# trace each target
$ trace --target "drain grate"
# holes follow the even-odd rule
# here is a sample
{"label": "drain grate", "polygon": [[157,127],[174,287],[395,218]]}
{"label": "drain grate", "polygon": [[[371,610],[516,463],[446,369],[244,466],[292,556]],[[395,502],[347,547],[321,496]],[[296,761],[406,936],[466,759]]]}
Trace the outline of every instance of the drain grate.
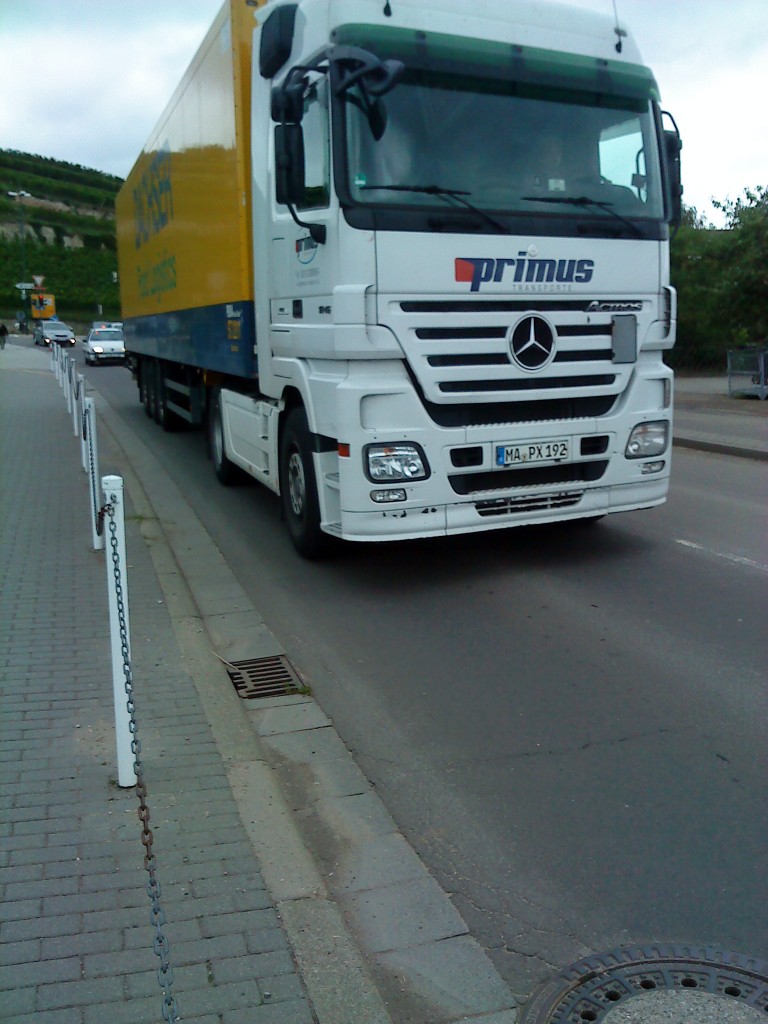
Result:
{"label": "drain grate", "polygon": [[533,998],[523,1012],[518,1024],[598,1024],[621,1002],[652,992],[674,989],[716,995],[768,1015],[768,964],[762,961],[708,947],[665,946],[627,947],[591,956],[568,967]]}
{"label": "drain grate", "polygon": [[271,656],[256,659],[227,663],[227,671],[239,696],[243,699],[255,699],[307,693],[307,689],[285,656]]}

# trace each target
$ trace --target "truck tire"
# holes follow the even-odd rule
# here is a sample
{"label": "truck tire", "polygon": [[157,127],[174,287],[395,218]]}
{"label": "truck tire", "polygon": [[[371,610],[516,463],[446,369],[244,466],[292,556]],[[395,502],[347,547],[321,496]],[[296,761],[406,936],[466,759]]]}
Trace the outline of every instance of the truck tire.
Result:
{"label": "truck tire", "polygon": [[152,413],[154,404],[153,393],[153,383],[154,375],[152,365],[149,360],[143,359],[141,366],[141,376],[140,397],[147,417],[152,418]]}
{"label": "truck tire", "polygon": [[161,427],[166,432],[174,432],[179,430],[183,425],[183,421],[178,415],[168,408],[168,390],[165,385],[162,364],[158,363],[157,382],[156,415],[156,420]]}
{"label": "truck tire", "polygon": [[230,461],[225,452],[224,431],[221,408],[220,393],[217,389],[213,394],[209,409],[207,422],[208,444],[210,457],[213,463],[214,471],[219,482],[226,486],[232,485],[241,481],[243,477],[241,470],[235,464]]}
{"label": "truck tire", "polygon": [[293,545],[302,556],[308,559],[318,558],[327,553],[331,545],[331,538],[321,530],[319,504],[310,433],[306,413],[303,407],[296,407],[289,413],[281,436],[279,465],[280,477],[280,492],[283,515]]}
{"label": "truck tire", "polygon": [[162,385],[162,373],[160,365],[157,360],[153,360],[151,371],[151,395],[152,399],[151,416],[155,423],[161,424]]}

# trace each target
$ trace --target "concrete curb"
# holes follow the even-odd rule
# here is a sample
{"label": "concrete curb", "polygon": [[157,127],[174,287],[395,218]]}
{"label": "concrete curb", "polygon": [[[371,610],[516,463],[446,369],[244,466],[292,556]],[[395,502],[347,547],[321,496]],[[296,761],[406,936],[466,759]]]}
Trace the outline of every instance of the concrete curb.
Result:
{"label": "concrete curb", "polygon": [[768,451],[733,445],[729,445],[702,439],[679,436],[673,436],[673,445],[678,447],[758,461],[768,461]]}

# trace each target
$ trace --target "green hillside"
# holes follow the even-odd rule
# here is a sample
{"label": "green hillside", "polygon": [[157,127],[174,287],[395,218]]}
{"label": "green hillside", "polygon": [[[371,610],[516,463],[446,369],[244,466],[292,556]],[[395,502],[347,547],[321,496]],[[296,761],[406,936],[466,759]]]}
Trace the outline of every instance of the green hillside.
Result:
{"label": "green hillside", "polygon": [[[44,276],[44,291],[55,294],[58,317],[68,322],[87,322],[101,316],[120,320],[115,234],[114,201],[122,182],[120,178],[78,165],[11,150],[0,150],[0,318],[12,319],[21,307],[20,294],[14,284],[32,280],[33,276]],[[24,309],[30,317],[30,302],[28,294]],[[9,196],[9,192],[30,194],[22,197]]]}

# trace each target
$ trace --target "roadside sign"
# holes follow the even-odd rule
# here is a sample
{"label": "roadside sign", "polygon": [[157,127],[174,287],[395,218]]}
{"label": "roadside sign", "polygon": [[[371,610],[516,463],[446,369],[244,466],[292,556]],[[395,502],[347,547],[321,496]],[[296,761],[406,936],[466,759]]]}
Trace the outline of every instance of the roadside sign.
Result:
{"label": "roadside sign", "polygon": [[51,294],[46,294],[37,292],[32,296],[31,303],[31,310],[33,319],[47,319],[56,315],[55,295]]}
{"label": "roadside sign", "polygon": [[34,284],[29,282],[23,283],[18,283],[14,286],[18,289],[23,291],[30,290],[34,288]]}
{"label": "roadside sign", "polygon": [[36,289],[42,289],[45,277],[41,275],[33,275],[32,274]]}

